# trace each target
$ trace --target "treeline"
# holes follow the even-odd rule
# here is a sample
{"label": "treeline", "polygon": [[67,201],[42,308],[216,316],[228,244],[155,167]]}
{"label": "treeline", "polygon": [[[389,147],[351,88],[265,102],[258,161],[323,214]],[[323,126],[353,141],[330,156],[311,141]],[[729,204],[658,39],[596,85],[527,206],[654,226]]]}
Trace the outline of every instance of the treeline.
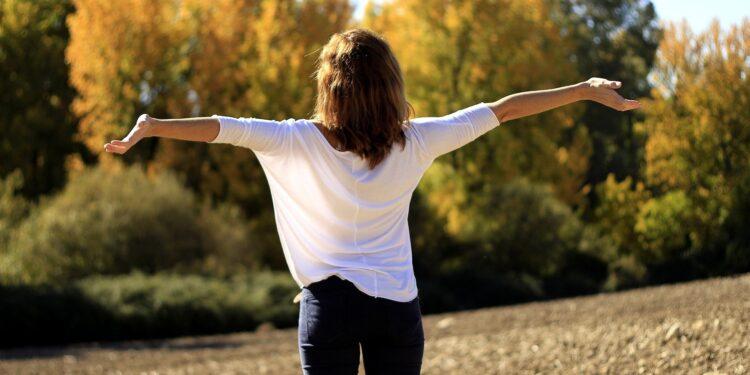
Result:
{"label": "treeline", "polygon": [[[507,123],[458,150],[437,159],[414,194],[409,218],[415,268],[426,313],[635,287],[750,270],[750,237],[744,229],[750,222],[750,147],[749,20],[723,29],[716,23],[697,35],[684,24],[659,25],[652,3],[637,0],[595,1],[521,0],[444,2],[408,0],[367,6],[363,19],[354,19],[352,6],[345,0],[204,2],[2,0],[0,10],[0,74],[8,79],[0,80],[0,179],[0,302],[6,327],[43,327],[30,336],[17,329],[1,345],[144,337],[250,329],[265,320],[280,326],[293,325],[295,285],[289,276],[275,227],[270,193],[261,167],[249,149],[151,139],[121,158],[103,153],[102,144],[126,133],[141,112],[162,119],[216,114],[277,119],[309,117],[315,97],[314,69],[318,51],[332,33],[360,24],[384,35],[393,47],[405,74],[408,97],[419,117],[443,115],[481,101],[492,101],[511,93],[570,84],[596,75],[623,81],[622,95],[643,100],[643,111],[621,113],[590,102]],[[91,311],[91,326],[65,326],[69,312]],[[55,316],[54,324],[39,325],[37,320]]]}

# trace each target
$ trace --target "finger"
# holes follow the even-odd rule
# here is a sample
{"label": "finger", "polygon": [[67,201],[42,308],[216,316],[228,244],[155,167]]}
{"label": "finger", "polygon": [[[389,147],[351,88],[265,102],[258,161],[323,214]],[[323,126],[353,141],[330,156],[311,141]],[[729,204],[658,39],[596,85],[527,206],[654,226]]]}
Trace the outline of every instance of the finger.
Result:
{"label": "finger", "polygon": [[104,150],[109,153],[115,153],[115,147],[109,143],[108,143],[104,145]]}
{"label": "finger", "polygon": [[622,111],[626,111],[636,109],[640,107],[640,103],[638,101],[621,98],[615,103],[611,107],[617,110]]}
{"label": "finger", "polygon": [[110,144],[118,146],[129,146],[130,144],[130,142],[123,141],[117,140],[113,140],[109,142],[111,143]]}
{"label": "finger", "polygon": [[625,102],[625,110],[631,110],[640,108],[641,106],[640,102],[639,102],[636,100],[630,100],[626,99]]}
{"label": "finger", "polygon": [[110,143],[109,143],[105,145],[105,151],[115,153],[121,154],[127,151],[128,148],[123,146],[114,145]]}
{"label": "finger", "polygon": [[[603,90],[603,95],[601,103],[614,109],[618,110],[622,110],[624,103],[624,98],[622,97],[616,92],[612,90]],[[605,81],[605,85],[607,84]]]}
{"label": "finger", "polygon": [[638,102],[634,100],[630,100],[626,99],[618,94],[614,91],[609,91],[610,94],[611,106],[613,108],[620,111],[624,111],[634,109],[638,106]]}

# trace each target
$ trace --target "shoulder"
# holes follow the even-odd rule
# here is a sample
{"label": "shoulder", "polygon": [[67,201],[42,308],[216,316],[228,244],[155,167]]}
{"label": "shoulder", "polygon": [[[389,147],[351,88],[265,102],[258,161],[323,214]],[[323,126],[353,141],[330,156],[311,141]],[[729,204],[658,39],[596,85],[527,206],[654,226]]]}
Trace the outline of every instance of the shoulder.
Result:
{"label": "shoulder", "polygon": [[438,119],[435,117],[420,117],[407,120],[403,129],[407,143],[412,150],[417,153],[420,157],[429,159],[429,155],[427,151],[427,144],[425,138],[425,129],[424,127]]}

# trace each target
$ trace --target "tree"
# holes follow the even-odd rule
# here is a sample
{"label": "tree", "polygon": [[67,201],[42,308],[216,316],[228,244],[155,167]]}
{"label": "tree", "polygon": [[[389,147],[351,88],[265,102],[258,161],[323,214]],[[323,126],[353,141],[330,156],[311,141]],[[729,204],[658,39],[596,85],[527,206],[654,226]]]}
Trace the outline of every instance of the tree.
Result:
{"label": "tree", "polygon": [[[482,101],[493,101],[518,91],[548,88],[572,83],[580,79],[564,51],[570,48],[556,25],[548,20],[549,6],[542,1],[414,1],[407,0],[376,5],[369,2],[362,24],[383,34],[392,46],[404,72],[409,100],[414,106],[418,116],[440,116]],[[450,220],[448,229],[461,227],[468,220],[466,208],[478,204],[473,197],[486,184],[499,184],[524,175],[533,181],[552,182],[557,196],[574,205],[580,200],[583,175],[587,169],[588,143],[585,131],[571,132],[576,112],[581,106],[572,106],[500,126],[501,130],[491,131],[471,143],[436,160],[436,165],[427,171],[424,178],[428,183],[420,185],[420,193],[426,193],[430,201],[442,200],[449,211],[441,212]],[[444,179],[446,170],[451,171],[453,182],[448,185],[430,182]]]}
{"label": "tree", "polygon": [[[69,20],[72,35],[68,55],[72,65],[72,81],[81,94],[74,106],[76,113],[82,116],[81,136],[92,151],[100,155],[105,141],[126,133],[140,113],[148,113],[156,117],[184,117],[216,114],[277,119],[306,117],[313,108],[315,84],[311,76],[315,66],[316,52],[331,34],[344,28],[351,17],[352,8],[348,1],[294,0],[273,1],[269,0],[156,2],[143,0],[109,2],[77,0],[77,11]],[[268,264],[284,268],[283,255],[273,225],[273,215],[269,189],[263,178],[263,172],[250,150],[215,145],[195,144],[165,140],[151,140],[125,160],[146,160],[154,170],[173,169],[186,177],[187,184],[203,197],[225,200],[239,204],[252,220],[252,225],[263,232]],[[108,156],[102,154],[101,161],[108,162]]]}
{"label": "tree", "polygon": [[646,144],[646,177],[649,185],[658,192],[684,191],[694,208],[694,219],[697,224],[690,234],[691,248],[708,251],[721,235],[721,227],[728,216],[733,204],[733,192],[748,173],[750,162],[750,81],[748,81],[750,53],[750,21],[746,18],[741,24],[730,26],[725,32],[716,19],[706,32],[695,35],[686,23],[670,24],[660,47],[658,63],[654,72],[655,87],[652,91],[645,121],[639,125],[639,130],[649,138]]}
{"label": "tree", "polygon": [[68,83],[68,67],[64,58],[64,51],[69,37],[64,18],[74,9],[69,2],[48,0],[33,1],[27,0],[9,0],[0,2],[0,74],[3,78],[0,82],[0,121],[2,128],[0,135],[0,178],[17,169],[22,173],[24,182],[21,191],[27,197],[34,198],[61,187],[65,181],[65,163],[67,157],[81,150],[73,139],[76,132],[76,118],[69,110],[69,105],[76,93]]}
{"label": "tree", "polygon": [[646,138],[644,180],[631,187],[630,176],[617,183],[613,174],[596,190],[601,201],[594,211],[597,224],[608,232],[617,249],[617,257],[611,264],[616,268],[620,265],[636,277],[625,278],[625,283],[675,281],[748,269],[747,247],[742,228],[746,227],[746,214],[750,156],[750,86],[748,79],[750,52],[746,41],[750,39],[750,20],[745,19],[740,25],[734,25],[724,32],[716,20],[705,33],[694,34],[686,23],[668,24],[657,54],[657,62],[651,77],[654,83],[650,99],[644,101],[645,119],[634,126],[638,137]]}
{"label": "tree", "polygon": [[[620,91],[625,97],[642,97],[647,96],[651,87],[647,77],[653,65],[657,48],[662,34],[653,5],[649,0],[551,0],[560,7],[552,7],[552,18],[560,26],[560,30],[573,45],[568,54],[581,76],[615,77],[626,83]],[[641,180],[642,142],[634,131],[634,123],[642,119],[637,113],[617,111],[589,102],[576,124],[586,127],[593,146],[584,183],[593,186],[605,180],[611,172],[620,180],[629,176],[633,179]],[[589,207],[593,208],[598,204],[591,189],[593,201]]]}

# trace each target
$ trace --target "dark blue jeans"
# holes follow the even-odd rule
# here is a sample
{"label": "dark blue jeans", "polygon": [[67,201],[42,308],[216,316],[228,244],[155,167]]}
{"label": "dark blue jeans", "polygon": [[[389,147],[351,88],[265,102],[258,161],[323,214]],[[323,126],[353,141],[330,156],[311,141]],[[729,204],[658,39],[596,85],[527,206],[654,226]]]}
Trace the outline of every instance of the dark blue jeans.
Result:
{"label": "dark blue jeans", "polygon": [[364,366],[366,374],[420,374],[424,348],[424,334],[418,297],[409,302],[398,302],[383,298],[374,298],[360,291],[350,282],[334,275],[324,280],[311,284],[303,289],[300,307],[298,337],[299,348],[303,373],[308,375],[323,374],[357,374],[361,347]]}

